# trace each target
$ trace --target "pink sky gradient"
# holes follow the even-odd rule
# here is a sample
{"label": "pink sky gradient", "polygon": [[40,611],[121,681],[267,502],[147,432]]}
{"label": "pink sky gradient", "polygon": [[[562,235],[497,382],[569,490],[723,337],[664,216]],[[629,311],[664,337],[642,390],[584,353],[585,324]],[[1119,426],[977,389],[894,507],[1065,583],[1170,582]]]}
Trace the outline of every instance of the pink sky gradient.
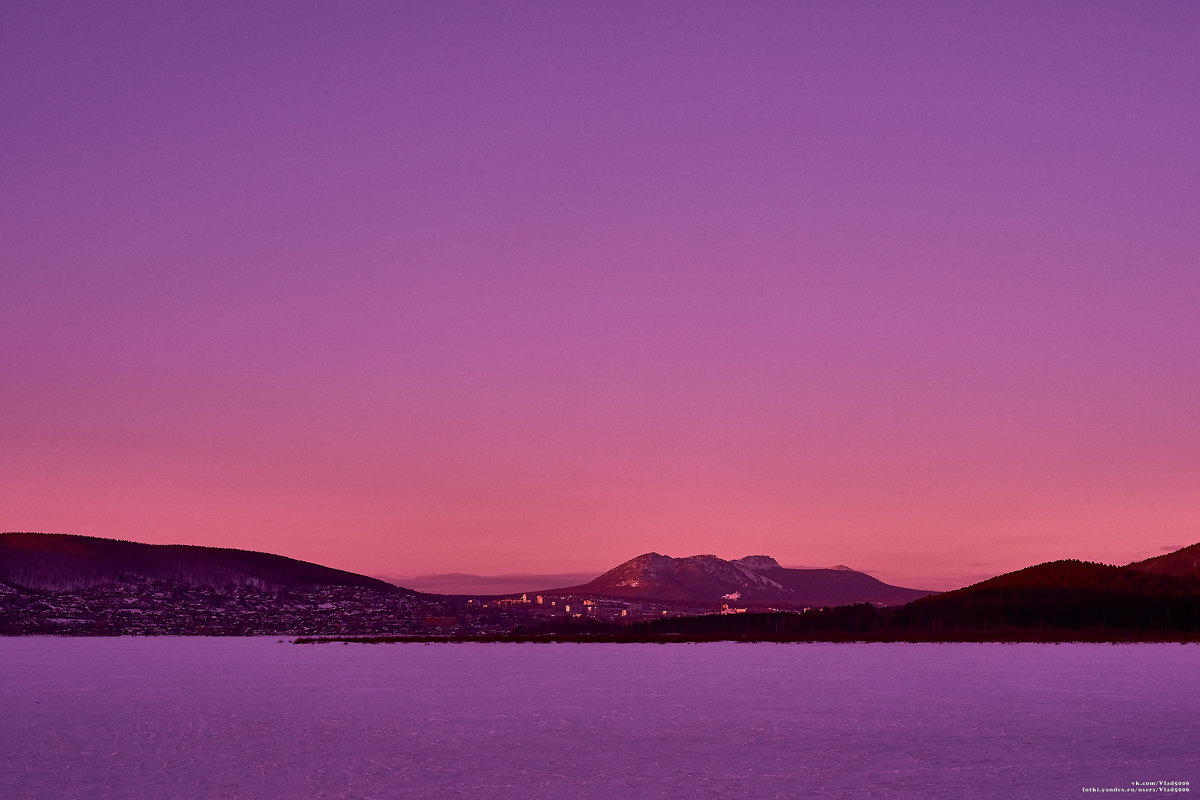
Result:
{"label": "pink sky gradient", "polygon": [[369,574],[599,572],[640,553],[770,554],[786,565],[847,564],[893,583],[939,589],[1061,556],[1122,563],[1200,541],[1200,6],[1193,3],[355,3],[101,4],[9,2],[0,11],[0,370],[0,527],[266,550]]}

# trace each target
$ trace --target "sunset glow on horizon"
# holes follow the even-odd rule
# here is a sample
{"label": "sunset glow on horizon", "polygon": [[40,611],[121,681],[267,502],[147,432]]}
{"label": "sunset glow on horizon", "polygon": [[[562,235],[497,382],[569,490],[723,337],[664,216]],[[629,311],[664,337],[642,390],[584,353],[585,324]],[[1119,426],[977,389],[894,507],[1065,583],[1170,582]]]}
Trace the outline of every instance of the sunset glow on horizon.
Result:
{"label": "sunset glow on horizon", "polygon": [[371,575],[599,573],[641,553],[774,556],[784,566],[848,565],[897,585],[941,590],[1058,557],[1127,563],[1200,541],[1200,102],[1200,6],[1178,2],[1066,4],[618,3],[592,5],[517,3],[216,4],[200,7],[13,2],[0,11],[0,278],[3,391],[0,403],[0,528],[263,550]]}

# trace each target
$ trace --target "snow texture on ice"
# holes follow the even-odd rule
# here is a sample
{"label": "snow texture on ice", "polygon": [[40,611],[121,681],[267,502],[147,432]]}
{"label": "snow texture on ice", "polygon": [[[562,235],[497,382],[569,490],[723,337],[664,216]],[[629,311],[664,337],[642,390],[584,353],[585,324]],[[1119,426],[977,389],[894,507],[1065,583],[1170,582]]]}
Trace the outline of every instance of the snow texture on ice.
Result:
{"label": "snow texture on ice", "polygon": [[1076,797],[1084,786],[1128,786],[1134,780],[1190,780],[1196,792],[1200,768],[1200,647],[1189,645],[925,645],[751,644],[647,645],[579,644],[293,645],[272,639],[198,638],[12,638],[0,640],[0,793],[7,798],[597,798],[743,798]]}

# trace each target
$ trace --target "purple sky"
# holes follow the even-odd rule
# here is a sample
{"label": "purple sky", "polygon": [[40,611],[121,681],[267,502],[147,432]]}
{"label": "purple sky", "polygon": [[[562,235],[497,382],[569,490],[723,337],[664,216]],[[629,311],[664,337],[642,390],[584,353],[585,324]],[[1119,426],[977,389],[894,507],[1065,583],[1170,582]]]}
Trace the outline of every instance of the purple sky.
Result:
{"label": "purple sky", "polygon": [[1200,5],[1191,2],[1065,3],[52,3],[39,0],[0,8],[0,527],[259,549],[373,574],[601,571],[642,552],[772,555],[789,566],[845,563],[896,583],[937,589],[1062,556],[1121,563],[1200,541]]}

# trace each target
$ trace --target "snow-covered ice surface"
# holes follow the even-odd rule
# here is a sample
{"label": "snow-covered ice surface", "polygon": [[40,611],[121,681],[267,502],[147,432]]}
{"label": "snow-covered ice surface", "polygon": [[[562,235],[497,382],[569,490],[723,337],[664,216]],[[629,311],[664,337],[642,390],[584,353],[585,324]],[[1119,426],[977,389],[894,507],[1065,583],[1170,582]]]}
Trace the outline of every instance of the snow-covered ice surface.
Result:
{"label": "snow-covered ice surface", "polygon": [[1132,781],[1187,780],[1200,792],[1200,645],[803,644],[592,645],[582,644],[291,645],[272,638],[0,638],[0,796],[7,798],[554,798],[1051,798],[1080,796],[1083,787],[1130,787]]}

